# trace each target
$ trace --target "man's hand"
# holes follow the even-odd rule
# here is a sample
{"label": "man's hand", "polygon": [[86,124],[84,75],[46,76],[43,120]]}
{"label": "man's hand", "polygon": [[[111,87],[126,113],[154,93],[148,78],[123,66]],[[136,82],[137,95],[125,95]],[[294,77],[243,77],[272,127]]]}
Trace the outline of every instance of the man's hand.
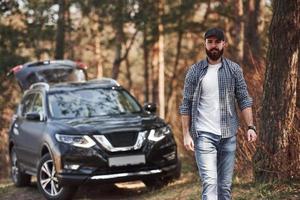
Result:
{"label": "man's hand", "polygon": [[184,141],[184,145],[187,150],[195,151],[194,150],[194,143],[192,138],[189,133],[185,133],[187,134],[184,134],[184,139],[183,137]]}
{"label": "man's hand", "polygon": [[247,131],[247,138],[248,142],[252,142],[256,141],[257,137],[256,132],[254,130],[250,129]]}

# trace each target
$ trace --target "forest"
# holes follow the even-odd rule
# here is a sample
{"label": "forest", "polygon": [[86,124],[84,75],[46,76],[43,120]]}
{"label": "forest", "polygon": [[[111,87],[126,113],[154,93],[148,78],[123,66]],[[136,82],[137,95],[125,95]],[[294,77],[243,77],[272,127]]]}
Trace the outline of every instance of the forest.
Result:
{"label": "forest", "polygon": [[[235,166],[235,180],[249,181],[254,184],[279,183],[295,184],[299,187],[291,189],[295,199],[300,197],[300,68],[300,0],[222,0],[99,0],[1,0],[0,5],[0,132],[0,181],[9,179],[8,130],[14,112],[23,94],[15,79],[6,76],[7,72],[14,67],[28,62],[40,60],[67,59],[81,62],[87,65],[89,79],[108,77],[115,79],[136,97],[141,105],[148,102],[155,103],[158,109],[157,114],[169,123],[174,133],[180,158],[184,164],[184,173],[193,172],[196,176],[194,154],[184,149],[181,122],[178,108],[182,100],[182,92],[186,73],[190,66],[206,57],[204,45],[204,34],[209,28],[216,27],[224,30],[226,41],[224,56],[238,63],[241,67],[254,103],[253,108],[254,119],[258,134],[258,140],[254,143],[248,143],[245,137],[247,127],[241,116]],[[269,199],[261,197],[256,199]],[[266,189],[270,193],[272,189]]]}

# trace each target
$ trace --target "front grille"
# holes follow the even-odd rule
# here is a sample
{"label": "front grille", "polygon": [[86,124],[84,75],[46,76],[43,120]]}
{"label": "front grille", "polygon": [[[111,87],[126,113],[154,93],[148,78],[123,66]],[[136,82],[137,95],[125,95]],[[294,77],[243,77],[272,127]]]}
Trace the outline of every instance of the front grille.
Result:
{"label": "front grille", "polygon": [[105,136],[109,142],[110,142],[113,147],[122,147],[133,146],[136,142],[138,134],[138,132],[115,132],[113,133],[105,134]]}

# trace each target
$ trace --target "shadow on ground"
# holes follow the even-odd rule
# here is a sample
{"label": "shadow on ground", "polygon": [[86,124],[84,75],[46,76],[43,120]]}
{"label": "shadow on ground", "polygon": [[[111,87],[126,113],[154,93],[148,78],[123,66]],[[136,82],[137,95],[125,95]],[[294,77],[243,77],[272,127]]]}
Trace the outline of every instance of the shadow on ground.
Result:
{"label": "shadow on ground", "polygon": [[[112,184],[100,184],[84,185],[79,187],[74,197],[75,200],[94,200],[98,199],[103,200],[133,200],[140,199],[138,200],[147,199],[160,199],[167,200],[184,199],[183,196],[185,197],[190,192],[191,180],[192,174],[189,174],[172,183],[160,189],[149,189],[140,181],[122,183]],[[10,181],[4,184],[1,184],[0,191],[0,200],[40,200],[44,199],[40,193],[37,187],[36,182],[32,182],[31,186],[19,188],[15,187]]]}
{"label": "shadow on ground", "polygon": [[150,190],[146,188],[144,184],[142,182],[136,181],[138,182],[132,182],[113,184],[85,185],[80,187],[74,197],[74,199],[88,199],[92,200],[97,199],[107,199],[111,200],[128,199],[140,199],[141,195],[147,194],[147,193],[151,192]]}

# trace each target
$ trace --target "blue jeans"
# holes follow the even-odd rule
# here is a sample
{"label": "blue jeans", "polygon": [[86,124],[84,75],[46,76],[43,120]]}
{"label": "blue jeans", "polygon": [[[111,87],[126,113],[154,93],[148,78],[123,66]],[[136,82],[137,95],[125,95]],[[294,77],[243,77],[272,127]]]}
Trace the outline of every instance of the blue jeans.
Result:
{"label": "blue jeans", "polygon": [[234,167],[236,146],[236,135],[229,138],[222,138],[218,135],[206,132],[202,132],[194,141],[195,145],[195,155],[198,168],[202,183],[202,200],[227,200],[231,199],[231,189],[232,179]]}

